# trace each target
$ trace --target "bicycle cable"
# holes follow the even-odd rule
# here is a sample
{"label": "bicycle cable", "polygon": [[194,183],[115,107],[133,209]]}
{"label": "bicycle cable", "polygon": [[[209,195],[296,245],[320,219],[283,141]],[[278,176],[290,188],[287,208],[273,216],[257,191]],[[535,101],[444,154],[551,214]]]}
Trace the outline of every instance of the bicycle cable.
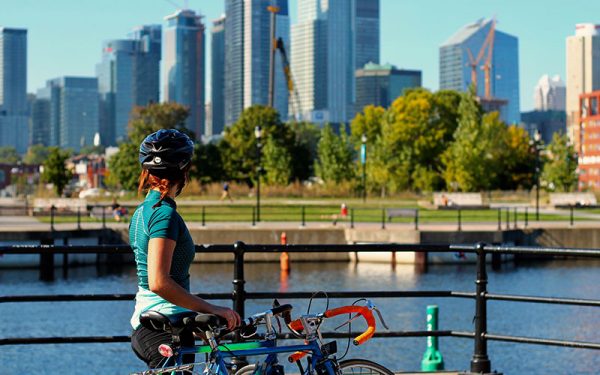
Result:
{"label": "bicycle cable", "polygon": [[[348,316],[349,320],[348,325],[348,336],[346,348],[343,355],[337,360],[341,360],[344,359],[347,354],[348,354],[351,340],[351,327],[352,323],[351,318],[351,313],[349,313]],[[353,306],[357,304],[358,302],[363,301],[368,301],[364,298],[359,298],[361,299],[358,299],[352,303]]]}
{"label": "bicycle cable", "polygon": [[324,310],[328,310],[329,308],[329,297],[326,291],[318,291],[314,293],[313,293],[309,300],[309,304],[307,310],[307,314],[309,314],[312,303],[312,301],[317,295],[322,294],[325,296],[326,300],[326,309]]}

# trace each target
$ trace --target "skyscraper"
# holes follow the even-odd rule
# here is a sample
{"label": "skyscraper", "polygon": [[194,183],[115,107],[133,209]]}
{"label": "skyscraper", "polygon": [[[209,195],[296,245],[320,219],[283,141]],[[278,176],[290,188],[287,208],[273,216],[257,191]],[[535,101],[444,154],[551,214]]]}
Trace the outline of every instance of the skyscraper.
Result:
{"label": "skyscraper", "polygon": [[225,15],[220,18],[213,21],[213,27],[211,31],[212,38],[211,43],[211,112],[212,118],[210,135],[217,135],[223,132],[225,124],[225,99],[224,95],[225,77]]}
{"label": "skyscraper", "polygon": [[0,27],[0,146],[14,146],[20,154],[26,151],[28,143],[28,106],[26,89],[27,85],[27,30],[11,28]]}
{"label": "skyscraper", "polygon": [[[440,46],[440,89],[448,89],[460,91],[466,91],[471,84],[471,78],[472,70],[470,64],[469,52],[473,56],[477,56],[482,48],[493,24],[493,19],[481,20],[465,26],[458,31],[449,39]],[[500,113],[502,119],[508,123],[519,123],[520,119],[519,86],[519,69],[518,38],[496,29],[491,60],[490,85],[490,93],[493,98],[507,101],[506,105],[502,106]],[[477,79],[477,92],[479,96],[483,96],[485,83],[485,76],[481,66],[485,63],[486,55],[475,68]]]}
{"label": "skyscraper", "polygon": [[[257,104],[268,105],[270,54],[271,47],[270,34],[270,19],[271,13],[266,9],[270,5],[275,5],[280,9],[276,14],[276,38],[281,38],[286,49],[290,49],[289,36],[289,25],[288,0],[226,0],[225,40],[225,124],[229,125],[236,121],[244,108]],[[274,105],[283,120],[287,119],[288,105],[288,92],[280,55],[276,54],[274,64],[275,73],[274,92]]]}
{"label": "skyscraper", "polygon": [[600,25],[588,24],[577,24],[575,35],[567,37],[566,44],[566,101],[567,123],[567,133],[578,147],[580,135],[579,124],[580,95],[600,90]]}
{"label": "skyscraper", "polygon": [[57,145],[63,148],[71,148],[77,151],[87,145],[92,145],[95,134],[99,132],[99,101],[98,82],[97,78],[85,77],[61,77],[47,81],[46,89],[38,91],[38,96],[45,98],[49,96],[50,108],[50,128],[51,145]]}
{"label": "skyscraper", "polygon": [[346,122],[354,115],[355,51],[355,0],[298,0],[298,23],[292,26],[292,39],[291,68],[297,85],[302,111],[301,117],[305,120],[322,123],[327,122]]}
{"label": "skyscraper", "polygon": [[164,35],[163,57],[164,61],[163,82],[164,86],[163,95],[163,100],[167,102],[175,102],[189,107],[190,115],[186,122],[186,127],[194,132],[198,140],[204,134],[205,88],[205,43],[204,36],[205,26],[201,21],[201,17],[191,10],[186,9],[178,11],[174,14],[166,17],[167,25]]}
{"label": "skyscraper", "polygon": [[130,119],[131,112],[134,106],[144,106],[159,99],[159,80],[161,29],[160,25],[150,25],[137,28],[132,34],[134,39],[111,40],[104,43],[101,63],[97,65],[97,71],[99,90],[101,97],[100,120],[100,132],[102,144],[113,145],[127,137],[127,125]]}
{"label": "skyscraper", "polygon": [[388,108],[395,99],[403,94],[403,91],[410,88],[421,87],[422,83],[422,76],[421,71],[413,70],[400,70],[390,64],[380,65],[372,63],[368,63],[363,68],[356,71],[356,112],[362,112],[365,106],[372,105]]}
{"label": "skyscraper", "polygon": [[566,99],[566,86],[558,75],[551,77],[548,75],[543,75],[538,82],[534,90],[534,108],[538,111],[546,111],[550,110],[565,111]]}
{"label": "skyscraper", "polygon": [[356,38],[356,52],[355,65],[356,69],[360,69],[370,62],[378,64],[380,56],[380,0],[355,0],[356,4]]}
{"label": "skyscraper", "polygon": [[30,145],[37,145],[50,146],[51,135],[50,116],[50,98],[49,91],[45,88],[39,90],[34,101],[33,100],[30,117]]}

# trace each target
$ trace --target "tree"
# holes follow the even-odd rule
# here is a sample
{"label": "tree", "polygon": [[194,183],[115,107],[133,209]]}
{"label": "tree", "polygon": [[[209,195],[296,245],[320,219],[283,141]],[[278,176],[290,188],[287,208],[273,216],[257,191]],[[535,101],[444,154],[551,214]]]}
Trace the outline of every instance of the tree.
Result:
{"label": "tree", "polygon": [[17,164],[21,159],[15,147],[9,146],[4,146],[0,147],[0,163],[11,164]]}
{"label": "tree", "polygon": [[314,163],[317,157],[317,145],[319,140],[320,132],[319,128],[314,124],[306,122],[292,122],[287,124],[291,129],[294,135],[294,142],[289,154],[292,155],[291,162],[292,174],[290,179],[294,180],[304,181],[314,175]]}
{"label": "tree", "polygon": [[133,191],[137,190],[138,182],[138,178],[141,171],[141,167],[138,160],[139,146],[146,136],[161,129],[177,129],[193,137],[193,133],[188,130],[185,126],[185,121],[190,111],[185,107],[176,103],[155,103],[144,107],[137,107],[133,109],[132,119],[128,125],[128,140],[119,144],[119,151],[108,160],[109,174],[107,182],[110,186],[120,187],[126,190]]}
{"label": "tree", "polygon": [[65,164],[66,160],[70,157],[70,152],[61,150],[59,147],[50,147],[49,153],[48,157],[43,164],[43,172],[41,176],[42,180],[48,183],[53,183],[55,191],[58,196],[61,196],[64,190],[71,180],[73,175],[71,170],[66,169]]}
{"label": "tree", "polygon": [[98,154],[96,155],[104,154],[105,150],[105,147],[101,145],[96,146],[92,145],[88,145],[81,148],[78,154],[81,155],[85,155]]}
{"label": "tree", "polygon": [[258,166],[258,160],[256,156],[257,150],[257,140],[255,136],[255,127],[260,126],[262,130],[262,137],[261,142],[264,146],[271,138],[277,141],[276,144],[283,147],[291,147],[294,143],[293,134],[290,128],[286,124],[282,123],[276,110],[270,107],[259,105],[255,105],[244,110],[237,121],[230,127],[226,128],[223,140],[226,144],[220,147],[226,148],[228,152],[221,154],[225,171],[227,175],[236,180],[245,182],[249,184],[256,182],[256,173]]}
{"label": "tree", "polygon": [[352,147],[344,125],[340,126],[340,136],[335,134],[330,124],[326,124],[322,130],[317,150],[318,157],[316,161],[315,169],[316,173],[323,181],[331,183],[338,183],[350,180],[354,177],[354,169],[353,165],[354,155]]}
{"label": "tree", "polygon": [[213,143],[209,143],[205,145],[200,143],[196,145],[195,154],[195,158],[193,159],[194,169],[194,175],[203,185],[212,182],[217,182],[223,180],[227,180],[226,175],[224,175],[223,164],[221,158],[221,152],[219,147]]}
{"label": "tree", "polygon": [[291,160],[292,158],[288,150],[282,145],[278,144],[278,141],[273,138],[268,138],[263,150],[263,164],[265,169],[265,173],[263,177],[267,185],[277,185],[284,186],[288,184],[292,176]]}
{"label": "tree", "polygon": [[24,155],[23,159],[23,163],[32,165],[41,164],[46,160],[50,152],[50,148],[39,144],[37,145],[33,145],[29,147],[26,154]]}
{"label": "tree", "polygon": [[505,190],[513,190],[521,188],[530,189],[534,184],[536,156],[532,146],[532,142],[526,130],[516,125],[511,125],[506,130],[504,151],[500,157],[501,165],[499,169],[498,179],[494,187]]}
{"label": "tree", "polygon": [[569,142],[567,135],[562,135],[555,133],[551,142],[547,148],[547,160],[544,164],[541,176],[541,185],[545,184],[548,190],[566,192],[571,191],[577,186],[578,176],[576,171],[577,167],[577,157],[573,147]]}
{"label": "tree", "polygon": [[361,144],[361,139],[363,134],[366,136],[368,144],[366,145],[370,146],[374,143],[376,138],[381,134],[382,123],[384,119],[385,111],[386,110],[382,107],[371,105],[364,107],[363,112],[359,112],[351,122],[350,127],[352,141],[357,145]]}

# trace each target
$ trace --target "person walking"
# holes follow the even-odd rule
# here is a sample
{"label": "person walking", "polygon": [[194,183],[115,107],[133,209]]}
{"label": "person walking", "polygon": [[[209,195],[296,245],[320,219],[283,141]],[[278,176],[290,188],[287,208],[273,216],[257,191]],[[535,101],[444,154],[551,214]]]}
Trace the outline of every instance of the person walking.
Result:
{"label": "person walking", "polygon": [[[141,144],[139,151],[139,160],[142,170],[139,180],[139,193],[147,192],[145,198],[132,215],[129,228],[129,241],[134,252],[137,269],[138,289],[135,299],[135,308],[130,322],[133,329],[131,343],[134,353],[151,368],[161,365],[165,360],[158,351],[159,344],[171,343],[171,335],[166,332],[156,332],[140,325],[140,315],[146,310],[154,310],[168,316],[187,311],[194,311],[219,315],[227,320],[228,328],[232,329],[240,324],[240,316],[230,308],[212,304],[190,293],[190,280],[189,269],[195,255],[195,245],[184,221],[177,211],[176,199],[188,181],[194,145],[191,139],[185,134],[173,129],[162,129],[147,136]],[[194,345],[193,332],[182,334],[182,345]],[[191,354],[184,357],[185,363],[193,363],[195,355]]]}
{"label": "person walking", "polygon": [[222,194],[220,200],[222,201],[225,199],[229,199],[230,202],[233,202],[233,200],[230,194],[229,190],[229,186],[228,182],[224,182],[223,187]]}

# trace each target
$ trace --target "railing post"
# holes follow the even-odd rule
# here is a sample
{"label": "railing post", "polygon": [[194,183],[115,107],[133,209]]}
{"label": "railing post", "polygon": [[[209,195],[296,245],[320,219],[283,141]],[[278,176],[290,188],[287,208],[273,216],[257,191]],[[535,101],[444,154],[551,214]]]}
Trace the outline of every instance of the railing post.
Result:
{"label": "railing post", "polygon": [[509,230],[510,228],[510,207],[507,207],[506,210],[506,229]]}
{"label": "railing post", "polygon": [[574,224],[574,209],[573,205],[570,205],[570,226],[573,226]]}
{"label": "railing post", "polygon": [[202,227],[205,227],[206,225],[206,217],[205,206],[202,206],[201,217],[201,223]]}
{"label": "railing post", "polygon": [[256,224],[256,209],[253,205],[252,210],[252,226],[255,226]]}
{"label": "railing post", "polygon": [[306,224],[305,215],[305,206],[302,206],[301,215],[301,225],[303,228]]}
{"label": "railing post", "polygon": [[517,212],[518,214],[518,208],[516,207],[514,207],[514,223],[513,228],[516,229],[518,228],[518,217]]}
{"label": "railing post", "polygon": [[417,209],[415,210],[414,223],[414,229],[417,230],[419,229],[419,209]]}
{"label": "railing post", "polygon": [[[41,281],[54,281],[54,253],[52,248],[42,248],[40,252],[40,257],[39,272],[40,270],[39,276]],[[54,245],[54,238],[45,238],[40,241],[40,245]]]}
{"label": "railing post", "polygon": [[56,208],[53,204],[50,209],[50,227],[51,231],[53,231],[55,230],[54,225],[54,217]]}
{"label": "railing post", "polygon": [[105,214],[106,208],[103,204],[102,209],[102,229],[106,229],[106,216]]}
{"label": "railing post", "polygon": [[244,264],[245,244],[241,240],[234,243],[234,261],[233,284],[233,291],[232,295],[233,303],[233,308],[241,317],[245,316],[245,295]]}
{"label": "railing post", "polygon": [[498,230],[501,230],[502,229],[501,224],[501,212],[502,208],[500,206],[497,210],[498,216]]}
{"label": "railing post", "polygon": [[462,229],[462,214],[461,209],[459,206],[457,214],[458,226],[458,231],[461,231]]}
{"label": "railing post", "polygon": [[382,208],[382,214],[381,229],[386,229],[385,222],[385,208]]}
{"label": "railing post", "polygon": [[487,341],[485,337],[487,330],[487,307],[486,303],[487,285],[486,259],[485,244],[479,242],[476,246],[477,261],[476,265],[477,269],[476,290],[476,294],[475,298],[476,308],[474,320],[475,327],[474,346],[474,353],[471,362],[470,369],[472,373],[489,373],[491,369],[491,364],[487,352]]}
{"label": "railing post", "polygon": [[524,225],[527,229],[528,225],[528,207],[525,207],[525,214]]}
{"label": "railing post", "polygon": [[77,210],[77,230],[81,230],[81,207],[78,207]]}
{"label": "railing post", "polygon": [[350,211],[350,220],[351,220],[350,224],[350,228],[353,229],[354,229],[354,208],[351,208]]}

